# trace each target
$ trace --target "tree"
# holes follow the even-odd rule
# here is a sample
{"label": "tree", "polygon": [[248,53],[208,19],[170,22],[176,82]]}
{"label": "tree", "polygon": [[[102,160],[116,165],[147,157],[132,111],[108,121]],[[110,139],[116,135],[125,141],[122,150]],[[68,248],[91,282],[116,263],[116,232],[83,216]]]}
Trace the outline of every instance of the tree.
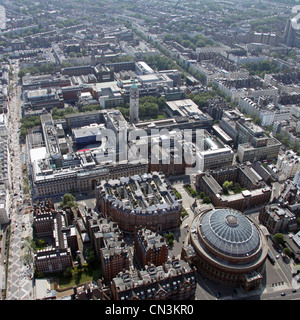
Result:
{"label": "tree", "polygon": [[158,97],[157,103],[159,107],[159,111],[160,110],[164,109],[166,102],[166,98],[164,97],[160,97],[159,99]]}
{"label": "tree", "polygon": [[78,268],[76,266],[72,271],[72,275],[74,280],[75,278],[75,283],[78,284],[80,283],[81,275],[82,271]]}
{"label": "tree", "polygon": [[200,192],[199,195],[202,200],[205,196],[205,193],[204,192]]}
{"label": "tree", "polygon": [[271,62],[269,60],[265,60],[260,63],[259,67],[261,71],[267,71],[271,70],[272,66],[271,67]]}
{"label": "tree", "polygon": [[228,193],[228,189],[230,189],[233,185],[233,181],[225,181],[222,186],[224,193]]}
{"label": "tree", "polygon": [[297,153],[299,150],[299,146],[297,142],[296,142],[292,144],[291,149],[295,152]]}
{"label": "tree", "polygon": [[287,137],[284,137],[281,142],[283,142],[281,143],[288,147],[289,145],[289,141]]}
{"label": "tree", "polygon": [[209,196],[205,196],[202,201],[203,203],[207,204],[211,203],[211,200]]}
{"label": "tree", "polygon": [[95,251],[91,248],[87,248],[85,252],[86,254],[86,260],[88,264],[88,268],[91,269],[95,267],[96,261]]}
{"label": "tree", "polygon": [[170,246],[173,245],[175,237],[173,233],[168,233],[166,234],[165,235],[166,240],[167,238],[168,243]]}
{"label": "tree", "polygon": [[25,76],[25,71],[24,70],[20,70],[18,73],[18,77],[21,78],[24,76]]}
{"label": "tree", "polygon": [[41,247],[45,246],[45,240],[43,239],[39,239],[38,242],[38,246]]}
{"label": "tree", "polygon": [[156,119],[158,114],[159,109],[157,104],[152,102],[147,102],[143,104],[140,104],[139,107],[139,115],[141,119],[145,118],[149,118]]}
{"label": "tree", "polygon": [[290,257],[291,253],[291,250],[288,248],[284,248],[283,250],[283,254],[287,255],[286,256]]}
{"label": "tree", "polygon": [[63,272],[63,277],[66,278],[71,278],[72,276],[72,271],[71,267],[67,267]]}
{"label": "tree", "polygon": [[273,237],[274,242],[278,245],[283,245],[285,241],[284,238],[284,237],[282,233],[276,233]]}
{"label": "tree", "polygon": [[67,194],[64,194],[62,201],[60,204],[60,206],[62,209],[73,208],[77,208],[78,206],[76,202],[76,198],[71,194],[69,193],[65,193]]}
{"label": "tree", "polygon": [[81,258],[78,254],[76,257],[76,261],[78,262],[78,268],[81,269],[82,267]]}

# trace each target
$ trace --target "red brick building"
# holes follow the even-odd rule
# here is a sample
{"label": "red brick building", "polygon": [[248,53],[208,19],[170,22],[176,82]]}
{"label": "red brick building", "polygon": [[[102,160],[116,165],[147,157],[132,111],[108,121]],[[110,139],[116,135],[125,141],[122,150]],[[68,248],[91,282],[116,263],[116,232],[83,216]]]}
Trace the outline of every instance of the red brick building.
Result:
{"label": "red brick building", "polygon": [[139,228],[141,229],[136,228],[135,232],[134,243],[134,251],[135,257],[138,261],[141,267],[143,267],[151,263],[157,266],[161,265],[167,262],[168,256],[168,250],[167,246],[166,239],[155,232],[145,228]]}
{"label": "red brick building", "polygon": [[154,228],[159,231],[171,229],[179,226],[182,206],[176,198],[172,187],[167,183],[163,174],[155,172],[151,173],[146,173],[142,175],[136,175],[113,180],[102,180],[96,191],[97,206],[99,211],[111,218],[113,221],[117,222],[120,228],[125,231],[134,232],[136,226],[141,226],[149,228]]}

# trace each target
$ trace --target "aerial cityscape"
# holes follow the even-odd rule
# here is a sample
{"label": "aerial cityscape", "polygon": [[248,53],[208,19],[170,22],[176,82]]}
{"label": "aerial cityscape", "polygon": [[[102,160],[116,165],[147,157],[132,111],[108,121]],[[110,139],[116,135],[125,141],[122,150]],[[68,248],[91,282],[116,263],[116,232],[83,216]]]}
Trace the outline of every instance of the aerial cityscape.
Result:
{"label": "aerial cityscape", "polygon": [[136,0],[46,0],[0,0],[0,272],[1,300],[103,300],[113,305],[104,313],[143,316],[138,302],[130,309],[118,309],[118,301],[182,301],[179,308],[158,308],[158,303],[147,310],[151,314],[196,314],[189,302],[221,300],[300,300],[300,2],[292,0],[184,0],[180,1]]}

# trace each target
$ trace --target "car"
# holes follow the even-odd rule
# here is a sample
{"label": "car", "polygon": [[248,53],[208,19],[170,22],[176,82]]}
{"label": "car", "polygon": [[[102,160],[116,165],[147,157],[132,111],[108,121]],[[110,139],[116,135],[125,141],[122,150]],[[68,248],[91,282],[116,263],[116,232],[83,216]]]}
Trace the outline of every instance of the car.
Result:
{"label": "car", "polygon": [[286,295],[283,291],[281,294],[281,296],[285,296]]}
{"label": "car", "polygon": [[292,289],[293,294],[294,293],[298,291],[296,289]]}
{"label": "car", "polygon": [[188,226],[188,224],[185,224],[184,228],[187,228]]}
{"label": "car", "polygon": [[276,259],[278,259],[280,256],[281,255],[276,255]]}

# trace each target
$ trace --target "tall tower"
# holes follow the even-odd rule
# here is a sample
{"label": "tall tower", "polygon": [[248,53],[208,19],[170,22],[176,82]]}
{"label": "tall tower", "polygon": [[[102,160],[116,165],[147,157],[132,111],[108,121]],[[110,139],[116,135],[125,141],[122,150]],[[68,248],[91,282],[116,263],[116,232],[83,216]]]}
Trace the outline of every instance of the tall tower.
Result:
{"label": "tall tower", "polygon": [[139,90],[135,80],[130,89],[130,122],[133,123],[137,123],[139,120]]}
{"label": "tall tower", "polygon": [[293,19],[288,19],[285,28],[285,30],[283,38],[284,43],[288,46],[292,47],[294,44],[296,35],[296,31],[293,27],[293,23],[292,25]]}

